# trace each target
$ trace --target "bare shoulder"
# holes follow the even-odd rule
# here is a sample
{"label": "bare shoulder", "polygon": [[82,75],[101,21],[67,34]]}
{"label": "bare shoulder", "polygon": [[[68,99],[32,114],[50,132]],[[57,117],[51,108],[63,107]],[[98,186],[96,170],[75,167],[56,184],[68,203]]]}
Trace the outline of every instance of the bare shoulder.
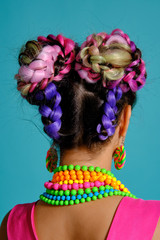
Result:
{"label": "bare shoulder", "polygon": [[152,240],[159,240],[160,238],[160,216],[159,219],[154,233]]}
{"label": "bare shoulder", "polygon": [[5,216],[1,224],[0,229],[0,239],[7,240],[8,240],[7,233],[7,225],[8,217],[10,213],[11,209]]}

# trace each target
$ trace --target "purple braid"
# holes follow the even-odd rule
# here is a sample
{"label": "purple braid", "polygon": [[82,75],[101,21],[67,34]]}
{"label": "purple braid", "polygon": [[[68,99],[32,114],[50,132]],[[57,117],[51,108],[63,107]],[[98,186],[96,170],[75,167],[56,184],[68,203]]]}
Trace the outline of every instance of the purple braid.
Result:
{"label": "purple braid", "polygon": [[[59,105],[61,101],[61,96],[59,92],[58,93],[55,84],[52,82],[48,84],[44,91],[44,93],[47,103],[47,105],[44,104],[39,106],[39,111],[42,116],[48,119],[48,120],[52,122],[48,125],[44,124],[44,130],[50,138],[59,139],[60,135],[58,133],[61,127],[61,121],[62,111],[60,105]],[[40,101],[43,100],[43,96],[41,91],[39,91],[36,96],[36,99]]]}
{"label": "purple braid", "polygon": [[[118,110],[116,104],[116,103],[122,96],[122,91],[121,87],[117,86],[110,90],[109,90],[107,94],[106,99],[107,100],[104,105],[104,113],[102,117],[102,124],[98,124],[97,127],[97,132],[100,134],[98,135],[100,140],[105,140],[110,136],[111,136],[115,133],[115,129],[116,125],[113,125],[113,122],[116,118],[115,114],[116,114]],[[106,133],[103,135],[102,127],[106,130],[107,134],[106,136]]]}

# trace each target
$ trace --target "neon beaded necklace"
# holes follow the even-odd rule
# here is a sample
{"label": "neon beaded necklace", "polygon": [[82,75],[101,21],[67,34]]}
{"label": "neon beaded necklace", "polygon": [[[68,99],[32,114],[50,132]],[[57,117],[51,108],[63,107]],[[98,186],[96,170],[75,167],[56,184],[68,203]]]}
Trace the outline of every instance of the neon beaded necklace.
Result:
{"label": "neon beaded necklace", "polygon": [[70,205],[88,202],[92,200],[94,201],[101,198],[116,195],[127,196],[133,198],[138,198],[130,192],[121,182],[115,178],[114,174],[104,168],[89,166],[90,167],[85,166],[73,165],[64,165],[58,167],[54,169],[54,173],[52,181],[46,182],[45,183],[46,192],[40,195],[40,199],[45,202],[52,205]]}

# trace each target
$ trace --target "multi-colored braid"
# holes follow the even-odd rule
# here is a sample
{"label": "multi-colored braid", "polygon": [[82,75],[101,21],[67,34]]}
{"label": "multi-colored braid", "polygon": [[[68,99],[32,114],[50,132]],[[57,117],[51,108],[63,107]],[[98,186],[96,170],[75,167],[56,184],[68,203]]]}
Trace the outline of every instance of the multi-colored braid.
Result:
{"label": "multi-colored braid", "polygon": [[[117,108],[116,103],[122,96],[122,91],[120,87],[118,86],[114,88],[113,89],[108,91],[106,98],[107,101],[104,104],[104,113],[102,117],[102,124],[98,124],[97,127],[97,131],[99,134],[99,138],[102,140],[106,140],[108,137],[113,135],[114,134],[116,125],[112,123],[114,122],[116,118],[115,114],[116,114],[118,109]],[[104,130],[105,128],[105,132],[104,134]]]}
{"label": "multi-colored braid", "polygon": [[15,77],[18,81],[17,89],[21,91],[21,95],[26,98],[33,93],[34,98],[39,106],[39,111],[42,115],[44,126],[44,130],[48,135],[50,137],[56,139],[60,137],[58,133],[60,129],[61,125],[61,121],[62,111],[60,106],[61,96],[57,90],[56,86],[52,81],[59,81],[63,78],[65,74],[70,72],[72,63],[75,58],[75,43],[70,39],[66,38],[59,34],[57,37],[51,34],[46,37],[41,36],[37,37],[38,41],[30,41],[26,43],[26,49],[20,54],[19,58],[19,62],[21,66],[18,73]]}

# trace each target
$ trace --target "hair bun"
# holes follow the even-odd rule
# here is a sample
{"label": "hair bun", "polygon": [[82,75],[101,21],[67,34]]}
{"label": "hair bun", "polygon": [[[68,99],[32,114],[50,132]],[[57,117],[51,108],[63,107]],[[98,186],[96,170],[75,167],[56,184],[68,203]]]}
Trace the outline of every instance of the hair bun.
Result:
{"label": "hair bun", "polygon": [[28,92],[33,92],[35,88],[39,88],[41,90],[45,88],[48,84],[50,82],[54,80],[57,81],[61,80],[65,74],[67,74],[71,69],[71,64],[75,58],[75,53],[74,49],[75,45],[74,41],[65,37],[61,35],[55,36],[50,34],[46,37],[41,36],[37,37],[38,41],[28,41],[25,46],[25,50],[19,55],[19,63],[21,66],[18,73],[14,76],[18,81],[18,85],[17,89],[20,91],[23,96],[27,96]]}
{"label": "hair bun", "polygon": [[[88,36],[86,40],[81,46],[80,52],[77,54],[76,59],[77,63],[76,63],[75,67],[78,72],[80,77],[91,83],[94,83],[101,79],[102,79],[103,86],[112,89],[118,85],[118,83],[124,93],[130,90],[130,89],[134,92],[138,90],[144,86],[146,74],[144,61],[141,59],[141,55],[135,45],[123,31],[119,29],[114,29],[110,35],[106,33],[102,32],[97,34],[92,34]],[[138,54],[135,53],[138,52]]]}

